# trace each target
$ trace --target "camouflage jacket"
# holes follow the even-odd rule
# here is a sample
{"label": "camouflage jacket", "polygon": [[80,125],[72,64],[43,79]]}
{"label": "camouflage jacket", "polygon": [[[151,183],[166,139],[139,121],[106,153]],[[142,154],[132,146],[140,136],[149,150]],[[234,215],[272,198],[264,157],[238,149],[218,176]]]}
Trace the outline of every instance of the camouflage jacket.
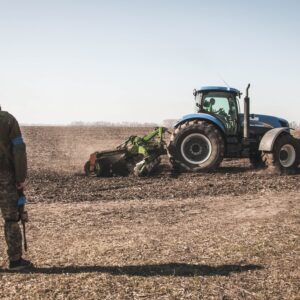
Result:
{"label": "camouflage jacket", "polygon": [[8,112],[0,111],[0,174],[7,174],[7,171],[11,171],[14,176],[17,183],[24,182],[26,178],[27,174],[27,168],[26,147],[23,141],[21,131],[18,123],[16,119],[10,114]]}

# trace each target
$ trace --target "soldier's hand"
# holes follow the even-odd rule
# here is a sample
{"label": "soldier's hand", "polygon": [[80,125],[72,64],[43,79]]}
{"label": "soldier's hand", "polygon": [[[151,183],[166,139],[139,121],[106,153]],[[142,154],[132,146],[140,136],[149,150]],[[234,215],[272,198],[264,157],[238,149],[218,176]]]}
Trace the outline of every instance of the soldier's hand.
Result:
{"label": "soldier's hand", "polygon": [[20,218],[22,222],[28,222],[29,221],[28,212],[26,211],[24,211],[20,214]]}
{"label": "soldier's hand", "polygon": [[16,186],[18,190],[24,190],[26,186],[26,183],[24,182],[20,182],[22,183],[17,183]]}

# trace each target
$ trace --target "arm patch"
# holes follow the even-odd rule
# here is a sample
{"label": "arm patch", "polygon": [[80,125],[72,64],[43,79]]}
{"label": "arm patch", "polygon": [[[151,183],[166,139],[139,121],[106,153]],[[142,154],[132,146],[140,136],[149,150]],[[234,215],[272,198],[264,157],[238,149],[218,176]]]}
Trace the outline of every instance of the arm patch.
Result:
{"label": "arm patch", "polygon": [[23,138],[22,137],[19,137],[15,138],[12,140],[11,141],[14,146],[19,145],[25,144],[24,143]]}

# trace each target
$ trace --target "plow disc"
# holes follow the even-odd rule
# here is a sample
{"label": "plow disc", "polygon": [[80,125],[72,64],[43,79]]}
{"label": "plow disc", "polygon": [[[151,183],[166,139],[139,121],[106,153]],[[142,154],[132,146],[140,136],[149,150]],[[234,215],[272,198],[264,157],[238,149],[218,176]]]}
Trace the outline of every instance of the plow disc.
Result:
{"label": "plow disc", "polygon": [[160,156],[167,153],[166,144],[162,136],[168,130],[163,127],[158,127],[152,132],[144,137],[132,136],[114,150],[95,152],[91,154],[89,159],[85,164],[84,171],[87,176],[107,177],[114,176],[126,176],[131,173],[137,176],[148,176],[157,168],[161,161]]}
{"label": "plow disc", "polygon": [[127,176],[130,172],[129,165],[126,159],[126,150],[113,150],[111,151],[105,151],[92,153],[89,160],[86,163],[84,167],[85,174],[88,176],[109,177],[115,175]]}

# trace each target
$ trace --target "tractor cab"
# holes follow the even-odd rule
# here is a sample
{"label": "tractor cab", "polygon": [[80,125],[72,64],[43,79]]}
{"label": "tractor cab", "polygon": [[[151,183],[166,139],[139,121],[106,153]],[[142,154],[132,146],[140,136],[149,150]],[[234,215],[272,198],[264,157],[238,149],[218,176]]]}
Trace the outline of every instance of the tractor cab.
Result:
{"label": "tractor cab", "polygon": [[194,94],[198,113],[203,113],[211,115],[217,118],[223,124],[226,131],[227,135],[237,135],[239,129],[240,123],[239,110],[239,103],[238,99],[241,95],[240,91],[233,88],[219,87],[204,87],[199,90],[194,90]]}

